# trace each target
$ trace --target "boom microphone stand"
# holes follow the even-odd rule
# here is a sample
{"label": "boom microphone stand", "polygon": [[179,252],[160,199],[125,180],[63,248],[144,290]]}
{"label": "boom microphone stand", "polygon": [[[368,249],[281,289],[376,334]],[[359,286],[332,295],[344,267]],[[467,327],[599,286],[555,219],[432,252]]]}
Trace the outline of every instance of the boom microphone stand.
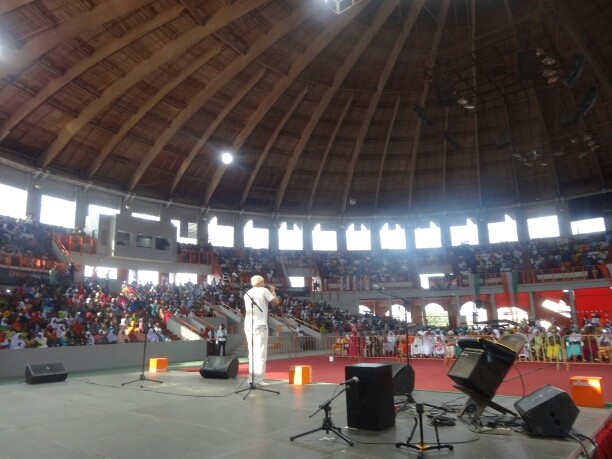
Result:
{"label": "boom microphone stand", "polygon": [[[402,446],[418,450],[418,458],[424,458],[424,452],[433,449],[441,450],[442,449],[454,450],[454,446],[449,444],[441,444],[439,437],[438,427],[435,422],[434,425],[436,440],[436,444],[430,445],[424,443],[423,425],[423,421],[422,417],[424,410],[423,404],[417,403],[416,406],[418,418],[415,418],[415,423],[409,437],[405,443],[399,442],[395,444],[396,448],[400,448]],[[420,439],[419,443],[410,443],[416,429],[418,423],[419,427]]]}
{"label": "boom microphone stand", "polygon": [[259,311],[263,312],[261,308],[256,304],[254,300],[249,294],[244,285],[239,281],[237,281],[242,293],[243,289],[245,296],[249,298],[251,303],[251,334],[250,338],[251,342],[250,351],[250,355],[251,379],[249,382],[249,387],[235,392],[237,394],[246,391],[248,391],[243,398],[243,400],[247,398],[253,390],[259,390],[274,393],[278,395],[281,393],[270,389],[266,389],[259,387],[257,387],[254,381],[255,376],[254,371],[255,367],[254,356],[254,309],[256,306]]}
{"label": "boom microphone stand", "polygon": [[290,437],[290,441],[303,436],[319,431],[325,431],[327,435],[331,431],[346,442],[351,446],[355,445],[352,440],[351,440],[341,432],[341,428],[335,426],[331,418],[331,402],[349,388],[349,385],[345,383],[345,387],[330,399],[321,404],[315,412],[308,417],[311,418],[319,412],[319,411],[324,410],[325,414],[321,427],[310,430],[294,436]]}
{"label": "boom microphone stand", "polygon": [[410,350],[408,347],[408,330],[407,311],[409,303],[409,300],[396,294],[396,293],[385,290],[383,287],[376,284],[372,286],[374,290],[376,290],[380,293],[387,296],[397,299],[401,300],[403,305],[405,309],[406,329],[405,337],[406,341],[407,350],[406,355],[406,364],[410,366]]}
{"label": "boom microphone stand", "polygon": [[147,350],[147,334],[145,334],[144,346],[143,347],[142,362],[141,371],[140,375],[138,379],[127,382],[122,383],[122,387],[123,386],[136,382],[140,381],[141,383],[140,387],[143,388],[144,386],[144,381],[149,381],[157,383],[163,383],[163,381],[147,378],[145,376],[146,348]]}

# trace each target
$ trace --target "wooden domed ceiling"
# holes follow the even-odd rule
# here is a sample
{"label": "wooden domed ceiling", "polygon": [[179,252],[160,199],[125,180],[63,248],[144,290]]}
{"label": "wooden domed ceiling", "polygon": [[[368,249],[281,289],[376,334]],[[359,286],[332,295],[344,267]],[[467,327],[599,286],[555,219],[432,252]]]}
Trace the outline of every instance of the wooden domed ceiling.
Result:
{"label": "wooden domed ceiling", "polygon": [[[301,215],[390,215],[500,207],[598,194],[612,188],[612,69],[612,1],[531,0],[289,0],[5,0],[0,3],[0,155],[5,165],[12,162],[133,195],[214,208]],[[226,150],[236,155],[233,163],[225,167],[218,158]]]}

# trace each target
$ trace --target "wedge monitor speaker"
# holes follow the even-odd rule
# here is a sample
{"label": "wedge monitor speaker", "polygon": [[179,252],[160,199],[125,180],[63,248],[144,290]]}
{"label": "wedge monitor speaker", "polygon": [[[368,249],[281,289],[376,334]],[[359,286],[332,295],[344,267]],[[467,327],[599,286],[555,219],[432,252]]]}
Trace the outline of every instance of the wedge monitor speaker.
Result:
{"label": "wedge monitor speaker", "polygon": [[565,437],[571,429],[578,415],[579,411],[569,395],[565,392],[551,385],[546,385],[536,391],[514,403],[515,408],[525,423],[525,430],[533,435],[551,437]]}
{"label": "wedge monitor speaker", "polygon": [[199,371],[203,378],[220,379],[232,379],[237,377],[239,362],[237,356],[208,356]]}
{"label": "wedge monitor speaker", "polygon": [[58,362],[59,363],[28,364],[25,369],[25,376],[27,384],[35,384],[65,381],[67,378],[68,373],[63,364]]}

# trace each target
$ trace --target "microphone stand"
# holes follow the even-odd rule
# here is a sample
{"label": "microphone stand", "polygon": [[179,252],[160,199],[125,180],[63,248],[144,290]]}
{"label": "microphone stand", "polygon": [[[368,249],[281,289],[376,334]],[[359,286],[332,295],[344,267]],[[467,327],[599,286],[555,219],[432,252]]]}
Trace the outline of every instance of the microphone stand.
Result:
{"label": "microphone stand", "polygon": [[[396,449],[402,446],[418,450],[418,458],[423,458],[426,451],[434,449],[438,450],[445,449],[452,451],[454,450],[454,446],[449,444],[442,444],[440,441],[437,423],[433,423],[435,431],[436,444],[432,445],[427,444],[424,442],[423,419],[422,417],[424,410],[423,404],[417,403],[416,407],[418,418],[415,417],[415,423],[411,432],[406,442],[399,442],[395,443]],[[418,423],[419,428],[420,440],[418,443],[410,443],[413,437]]]}
{"label": "microphone stand", "polygon": [[141,383],[140,387],[143,388],[144,386],[144,381],[149,381],[157,383],[163,383],[163,381],[147,378],[145,376],[145,367],[146,355],[147,343],[148,339],[147,338],[147,334],[145,334],[144,346],[143,347],[142,362],[141,371],[140,375],[138,379],[122,383],[122,387],[123,386],[136,382],[140,381]]}
{"label": "microphone stand", "polygon": [[290,436],[290,441],[303,436],[319,431],[325,431],[327,435],[331,431],[350,445],[353,446],[354,442],[342,433],[340,428],[334,425],[333,421],[331,418],[331,404],[333,400],[346,391],[349,387],[347,384],[343,389],[331,398],[320,405],[316,411],[309,416],[310,419],[320,411],[324,409],[325,415],[321,427],[310,430],[294,436]]}
{"label": "microphone stand", "polygon": [[[406,364],[410,366],[410,349],[408,349],[408,328],[407,313],[407,309],[409,302],[409,300],[394,293],[389,291],[384,290],[382,287],[378,287],[378,292],[387,296],[401,300],[405,309],[406,331],[405,336],[407,349],[406,356]],[[400,361],[401,364],[401,358]]]}
{"label": "microphone stand", "polygon": [[261,313],[263,311],[255,302],[242,283],[237,279],[237,283],[241,291],[244,291],[245,296],[249,298],[251,303],[251,333],[250,340],[251,340],[249,361],[250,365],[251,380],[249,382],[249,387],[235,392],[237,394],[248,391],[243,398],[244,401],[253,390],[259,390],[272,393],[279,395],[279,391],[257,387],[254,380],[255,376],[254,347],[254,308],[257,307]]}

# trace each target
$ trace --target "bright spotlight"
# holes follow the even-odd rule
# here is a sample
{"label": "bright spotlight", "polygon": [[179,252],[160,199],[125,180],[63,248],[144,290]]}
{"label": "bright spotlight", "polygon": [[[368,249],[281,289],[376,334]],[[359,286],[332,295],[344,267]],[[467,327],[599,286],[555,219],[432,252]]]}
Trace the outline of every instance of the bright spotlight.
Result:
{"label": "bright spotlight", "polygon": [[229,165],[233,160],[233,156],[232,154],[228,152],[224,152],[222,155],[222,162],[227,165]]}

